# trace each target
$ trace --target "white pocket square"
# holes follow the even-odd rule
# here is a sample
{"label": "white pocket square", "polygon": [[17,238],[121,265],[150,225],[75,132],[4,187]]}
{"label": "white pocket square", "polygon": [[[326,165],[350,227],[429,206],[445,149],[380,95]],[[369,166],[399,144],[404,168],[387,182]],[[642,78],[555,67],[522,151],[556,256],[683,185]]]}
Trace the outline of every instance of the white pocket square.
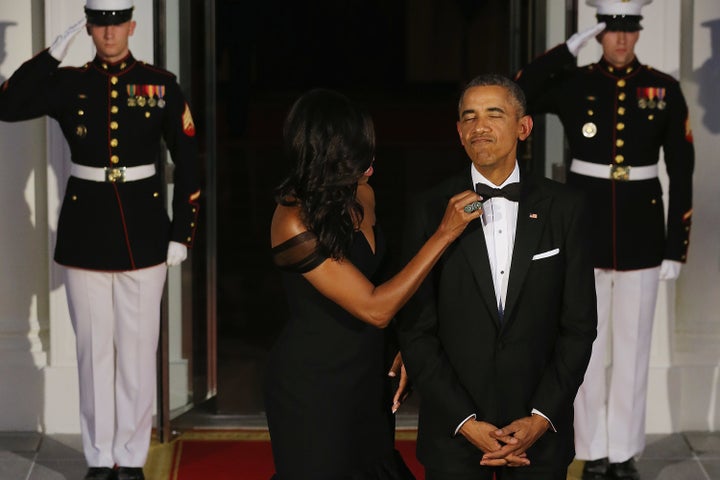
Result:
{"label": "white pocket square", "polygon": [[559,248],[554,248],[556,249],[549,250],[541,253],[535,254],[532,258],[533,261],[553,256],[559,254],[560,250]]}

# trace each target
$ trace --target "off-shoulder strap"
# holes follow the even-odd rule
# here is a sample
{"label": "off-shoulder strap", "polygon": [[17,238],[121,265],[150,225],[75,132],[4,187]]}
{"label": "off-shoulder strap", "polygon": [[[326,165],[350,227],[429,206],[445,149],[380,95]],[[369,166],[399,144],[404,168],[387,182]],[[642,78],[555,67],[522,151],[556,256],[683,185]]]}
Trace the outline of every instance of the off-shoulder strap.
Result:
{"label": "off-shoulder strap", "polygon": [[309,231],[305,231],[272,248],[272,254],[275,265],[284,270],[297,273],[305,273],[313,269],[322,263],[327,257],[320,253],[318,247],[319,246],[317,236],[313,233]]}

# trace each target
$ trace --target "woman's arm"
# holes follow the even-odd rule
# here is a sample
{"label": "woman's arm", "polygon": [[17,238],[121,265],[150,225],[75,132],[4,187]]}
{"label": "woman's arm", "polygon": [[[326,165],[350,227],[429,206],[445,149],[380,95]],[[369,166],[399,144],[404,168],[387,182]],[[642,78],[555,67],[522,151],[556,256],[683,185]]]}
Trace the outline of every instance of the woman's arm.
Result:
{"label": "woman's arm", "polygon": [[[481,209],[468,214],[462,209],[469,203],[480,200],[479,196],[471,191],[466,191],[452,197],[448,203],[444,217],[435,232],[407,265],[389,280],[378,286],[373,285],[348,259],[339,260],[327,259],[318,266],[303,275],[319,292],[342,307],[358,319],[380,328],[386,327],[397,312],[410,298],[449,245],[463,232],[468,223],[481,215]],[[271,229],[271,244],[276,246],[307,230],[300,218],[298,208],[292,207],[278,206],[273,217]]]}

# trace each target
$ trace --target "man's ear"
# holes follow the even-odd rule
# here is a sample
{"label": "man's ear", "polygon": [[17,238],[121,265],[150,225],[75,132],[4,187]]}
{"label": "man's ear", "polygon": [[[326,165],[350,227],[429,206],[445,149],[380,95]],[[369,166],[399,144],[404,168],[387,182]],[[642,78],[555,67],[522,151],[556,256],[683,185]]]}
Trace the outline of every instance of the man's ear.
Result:
{"label": "man's ear", "polygon": [[521,117],[519,121],[518,139],[522,141],[526,140],[529,136],[532,130],[533,126],[533,120],[530,115],[526,115]]}

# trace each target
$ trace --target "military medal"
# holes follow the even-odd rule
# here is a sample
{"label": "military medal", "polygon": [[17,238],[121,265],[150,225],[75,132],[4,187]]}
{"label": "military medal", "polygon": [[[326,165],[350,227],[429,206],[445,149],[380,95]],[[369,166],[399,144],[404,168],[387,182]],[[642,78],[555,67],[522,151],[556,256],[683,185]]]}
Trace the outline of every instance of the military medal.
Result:
{"label": "military medal", "polygon": [[156,88],[154,85],[145,85],[145,90],[147,94],[148,102],[147,102],[149,107],[155,107],[157,102],[155,98],[155,94]]}
{"label": "military medal", "polygon": [[76,135],[81,138],[82,138],[86,137],[87,133],[87,129],[86,126],[82,125],[78,125],[76,128]]}
{"label": "military medal", "polygon": [[135,85],[127,85],[126,89],[127,89],[128,96],[127,103],[128,107],[135,107],[137,103],[136,104],[135,95]]}
{"label": "military medal", "polygon": [[658,97],[657,108],[661,110],[665,109],[667,104],[664,100],[665,95],[666,93],[665,88],[658,88]]}
{"label": "military medal", "polygon": [[643,98],[639,98],[638,100],[638,104],[639,108],[643,109],[647,108],[647,99]]}
{"label": "military medal", "polygon": [[146,98],[143,96],[138,95],[136,98],[136,99],[138,106],[143,107],[146,105]]}
{"label": "military medal", "polygon": [[583,136],[587,138],[591,138],[595,136],[597,132],[597,126],[592,122],[586,122],[582,127],[582,132]]}
{"label": "military medal", "polygon": [[157,106],[160,108],[164,108],[166,104],[165,99],[164,101],[165,89],[165,85],[158,85],[157,88],[157,93],[158,97]]}
{"label": "military medal", "polygon": [[647,89],[648,95],[648,107],[652,109],[656,108],[655,94],[657,90],[656,88],[649,88]]}

